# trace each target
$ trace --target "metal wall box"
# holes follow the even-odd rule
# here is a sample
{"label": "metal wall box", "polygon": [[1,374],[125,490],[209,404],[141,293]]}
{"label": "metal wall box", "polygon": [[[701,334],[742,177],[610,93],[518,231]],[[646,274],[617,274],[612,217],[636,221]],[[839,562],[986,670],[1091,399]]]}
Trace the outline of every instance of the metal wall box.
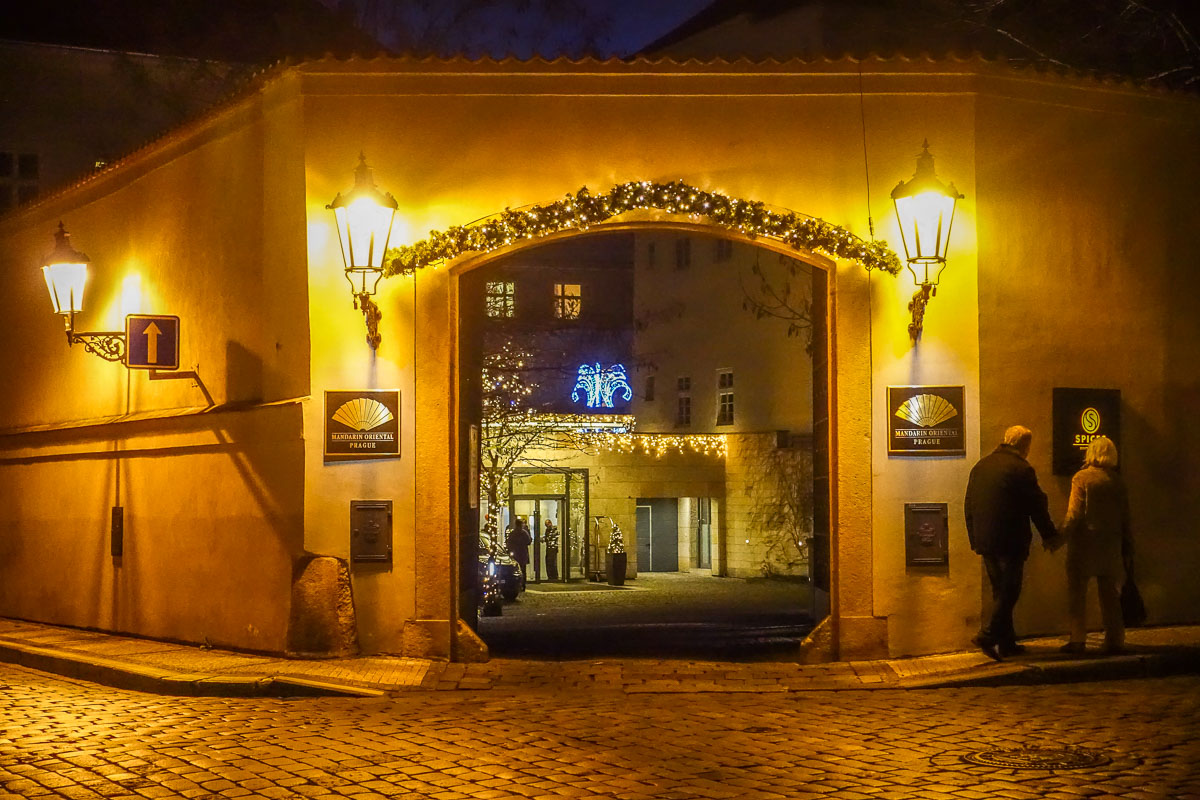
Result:
{"label": "metal wall box", "polygon": [[380,501],[351,500],[350,505],[350,554],[352,562],[363,562],[390,563],[392,559],[392,500]]}
{"label": "metal wall box", "polygon": [[948,505],[944,503],[905,503],[905,542],[906,562],[907,566],[948,566]]}

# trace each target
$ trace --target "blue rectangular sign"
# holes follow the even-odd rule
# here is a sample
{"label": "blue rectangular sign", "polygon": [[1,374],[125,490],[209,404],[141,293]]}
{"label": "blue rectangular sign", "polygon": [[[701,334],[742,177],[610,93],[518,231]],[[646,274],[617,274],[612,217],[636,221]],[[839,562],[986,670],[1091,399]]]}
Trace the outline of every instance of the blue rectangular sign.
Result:
{"label": "blue rectangular sign", "polygon": [[177,370],[179,366],[180,321],[178,316],[160,315],[127,315],[126,320],[126,366],[131,369],[148,369]]}

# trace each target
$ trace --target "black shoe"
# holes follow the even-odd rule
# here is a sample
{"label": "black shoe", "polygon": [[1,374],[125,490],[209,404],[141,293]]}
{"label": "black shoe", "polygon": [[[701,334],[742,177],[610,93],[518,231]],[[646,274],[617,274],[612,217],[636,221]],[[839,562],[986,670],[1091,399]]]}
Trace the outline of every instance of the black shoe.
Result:
{"label": "black shoe", "polygon": [[999,652],[1003,657],[1018,656],[1024,654],[1027,648],[1023,645],[1013,642],[1015,643],[1006,643],[999,645]]}
{"label": "black shoe", "polygon": [[976,645],[982,652],[990,658],[996,661],[1002,661],[1002,657],[999,651],[996,643],[980,635],[972,638],[972,643]]}
{"label": "black shoe", "polygon": [[1060,652],[1064,653],[1077,655],[1085,653],[1086,650],[1086,646],[1084,642],[1077,642],[1071,641],[1060,647]]}

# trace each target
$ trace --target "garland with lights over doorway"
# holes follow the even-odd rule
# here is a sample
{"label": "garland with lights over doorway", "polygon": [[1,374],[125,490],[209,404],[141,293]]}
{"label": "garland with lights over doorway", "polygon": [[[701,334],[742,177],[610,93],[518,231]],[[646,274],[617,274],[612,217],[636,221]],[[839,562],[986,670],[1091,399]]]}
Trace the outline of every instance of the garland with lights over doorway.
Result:
{"label": "garland with lights over doorway", "polygon": [[902,268],[898,256],[882,241],[866,241],[842,227],[795,212],[768,209],[763,202],[744,200],[700,189],[680,181],[664,183],[642,181],[619,184],[603,194],[592,195],[586,186],[558,201],[515,210],[507,209],[495,216],[470,224],[431,232],[426,240],[389,249],[384,262],[385,276],[405,275],[468,253],[485,253],[523,241],[571,230],[582,231],[632,210],[654,210],[700,218],[753,239],[761,237],[779,241],[800,252],[817,252],[858,263],[869,270],[879,269],[896,276]]}

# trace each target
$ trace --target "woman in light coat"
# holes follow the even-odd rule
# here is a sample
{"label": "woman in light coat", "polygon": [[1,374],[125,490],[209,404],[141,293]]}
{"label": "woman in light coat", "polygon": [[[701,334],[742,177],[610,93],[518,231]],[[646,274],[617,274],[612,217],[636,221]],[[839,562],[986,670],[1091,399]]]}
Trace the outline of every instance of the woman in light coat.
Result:
{"label": "woman in light coat", "polygon": [[1124,645],[1124,629],[1119,592],[1120,581],[1132,564],[1132,543],[1128,497],[1125,485],[1117,471],[1118,454],[1115,444],[1106,437],[1100,436],[1092,440],[1087,449],[1083,467],[1073,476],[1066,518],[1061,529],[1066,532],[1068,541],[1067,569],[1070,627],[1070,640],[1061,650],[1071,653],[1084,653],[1086,634],[1086,595],[1089,578],[1096,577],[1105,638],[1104,652],[1109,653],[1121,652]]}

